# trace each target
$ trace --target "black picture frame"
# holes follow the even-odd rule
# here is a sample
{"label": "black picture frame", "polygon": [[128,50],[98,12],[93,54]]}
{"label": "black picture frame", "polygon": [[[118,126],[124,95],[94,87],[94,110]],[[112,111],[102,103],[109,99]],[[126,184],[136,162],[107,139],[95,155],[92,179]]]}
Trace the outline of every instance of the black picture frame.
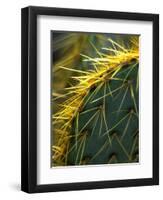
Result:
{"label": "black picture frame", "polygon": [[[21,123],[21,190],[29,193],[46,192],[63,191],[72,190],[95,189],[106,188],[125,187],[136,186],[159,185],[159,14],[132,13],[94,10],[70,9],[61,8],[39,7],[31,6],[22,9],[21,16],[22,19],[21,24],[21,68],[22,66],[21,75],[22,78],[21,83]],[[135,20],[144,21],[151,21],[153,24],[153,178],[146,178],[122,180],[104,181],[72,183],[38,185],[37,182],[37,15],[48,15],[79,17],[111,19]]]}

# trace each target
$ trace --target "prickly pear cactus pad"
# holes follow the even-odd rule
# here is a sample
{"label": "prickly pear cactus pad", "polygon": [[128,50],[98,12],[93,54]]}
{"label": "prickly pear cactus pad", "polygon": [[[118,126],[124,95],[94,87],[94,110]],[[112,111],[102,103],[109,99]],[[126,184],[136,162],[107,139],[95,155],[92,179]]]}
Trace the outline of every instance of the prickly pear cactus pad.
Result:
{"label": "prickly pear cactus pad", "polygon": [[52,68],[51,66],[51,166],[54,167],[58,166],[89,165],[129,163],[134,163],[139,162],[139,35],[91,33],[67,32],[60,32],[52,31],[51,36]]}

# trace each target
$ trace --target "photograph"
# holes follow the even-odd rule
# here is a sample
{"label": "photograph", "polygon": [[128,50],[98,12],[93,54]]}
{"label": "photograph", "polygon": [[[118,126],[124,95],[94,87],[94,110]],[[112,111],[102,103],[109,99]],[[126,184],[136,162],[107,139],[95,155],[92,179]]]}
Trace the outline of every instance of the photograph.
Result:
{"label": "photograph", "polygon": [[128,34],[83,32],[57,31],[52,30],[51,33],[51,167],[88,165],[123,164],[139,163],[139,53],[139,35]]}

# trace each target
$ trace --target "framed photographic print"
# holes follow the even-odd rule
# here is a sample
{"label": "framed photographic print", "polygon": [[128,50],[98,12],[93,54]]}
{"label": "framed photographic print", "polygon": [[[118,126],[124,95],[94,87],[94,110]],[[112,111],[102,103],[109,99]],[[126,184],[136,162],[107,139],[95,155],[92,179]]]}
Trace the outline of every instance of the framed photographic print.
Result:
{"label": "framed photographic print", "polygon": [[158,185],[159,181],[159,16],[155,14],[133,13],[105,11],[39,7],[30,6],[22,9],[22,157],[22,190],[29,193],[89,189],[153,185]]}

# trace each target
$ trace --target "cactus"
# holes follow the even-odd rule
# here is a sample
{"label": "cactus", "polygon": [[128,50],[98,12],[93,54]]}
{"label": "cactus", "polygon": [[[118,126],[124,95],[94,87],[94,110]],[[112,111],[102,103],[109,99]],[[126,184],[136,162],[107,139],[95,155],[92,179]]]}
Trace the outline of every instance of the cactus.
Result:
{"label": "cactus", "polygon": [[52,147],[52,166],[83,165],[126,163],[138,162],[139,158],[139,131],[138,127],[139,113],[139,79],[138,75],[139,59],[139,53],[138,36],[127,36],[127,42],[123,40],[119,41],[116,37],[111,37],[107,38],[106,46],[99,51],[97,47],[93,44],[94,50],[96,52],[96,56],[92,57],[84,54],[79,54],[82,58],[82,63],[86,63],[87,68],[74,68],[63,66],[58,67],[65,72],[71,72],[69,79],[71,82],[71,86],[65,87],[63,90],[62,94],[55,93],[53,100],[55,105],[57,105],[53,111],[52,118],[52,132],[53,136]]}

